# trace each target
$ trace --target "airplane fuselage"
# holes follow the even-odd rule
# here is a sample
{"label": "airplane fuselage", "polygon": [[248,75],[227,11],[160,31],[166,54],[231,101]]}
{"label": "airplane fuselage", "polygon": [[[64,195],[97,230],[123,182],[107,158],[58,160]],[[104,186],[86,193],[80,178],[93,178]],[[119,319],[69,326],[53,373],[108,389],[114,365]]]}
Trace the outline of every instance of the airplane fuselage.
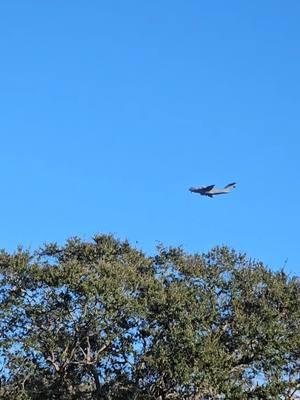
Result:
{"label": "airplane fuselage", "polygon": [[216,195],[226,194],[230,192],[233,188],[235,188],[236,183],[232,183],[230,184],[229,184],[223,188],[215,188],[214,185],[212,185],[204,187],[192,187],[189,189],[190,191],[191,192],[210,197],[212,197]]}
{"label": "airplane fuselage", "polygon": [[195,193],[206,196],[212,197],[216,195],[226,194],[230,192],[230,190],[228,189],[212,189],[208,191],[204,189],[200,188],[190,188],[189,190],[194,193]]}

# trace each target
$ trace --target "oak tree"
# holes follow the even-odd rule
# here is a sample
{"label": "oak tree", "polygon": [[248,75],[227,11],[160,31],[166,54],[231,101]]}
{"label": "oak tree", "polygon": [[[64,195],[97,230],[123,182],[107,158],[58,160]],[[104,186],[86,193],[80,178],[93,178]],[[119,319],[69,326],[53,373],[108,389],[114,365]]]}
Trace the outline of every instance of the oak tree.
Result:
{"label": "oak tree", "polygon": [[47,244],[37,251],[32,252],[19,248],[13,254],[3,250],[0,254],[0,361],[0,399],[60,399],[151,400],[181,399],[192,400],[233,399],[294,399],[300,389],[300,280],[296,277],[290,277],[283,271],[274,272],[261,263],[226,247],[218,247],[205,254],[189,254],[178,248],[158,247],[156,254],[150,256],[133,247],[126,241],[120,241],[109,235],[97,235],[90,242],[71,237],[65,245]]}

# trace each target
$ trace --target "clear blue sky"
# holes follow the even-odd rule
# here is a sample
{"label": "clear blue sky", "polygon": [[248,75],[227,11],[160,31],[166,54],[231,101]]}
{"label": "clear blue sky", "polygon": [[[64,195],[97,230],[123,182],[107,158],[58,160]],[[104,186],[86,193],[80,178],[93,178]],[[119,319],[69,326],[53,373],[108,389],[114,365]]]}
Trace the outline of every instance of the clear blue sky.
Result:
{"label": "clear blue sky", "polygon": [[[0,247],[11,250],[21,243],[34,249],[45,241],[63,241],[70,236],[79,235],[88,240],[94,233],[113,233],[151,252],[159,240],[167,245],[181,245],[189,251],[205,251],[216,245],[226,244],[264,261],[273,268],[280,268],[287,259],[286,270],[300,275],[299,229],[300,173],[300,4],[299,0],[234,1],[168,0],[58,1],[8,0],[0,3],[0,174],[1,178],[0,217]],[[212,199],[190,194],[187,189],[192,185],[225,184],[234,181],[238,183],[237,189],[230,195]]]}

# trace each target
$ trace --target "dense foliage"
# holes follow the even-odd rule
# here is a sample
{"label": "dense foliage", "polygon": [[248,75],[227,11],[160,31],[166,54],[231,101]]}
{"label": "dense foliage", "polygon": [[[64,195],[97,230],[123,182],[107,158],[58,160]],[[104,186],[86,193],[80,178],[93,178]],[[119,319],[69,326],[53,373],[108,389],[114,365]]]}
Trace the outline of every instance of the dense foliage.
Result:
{"label": "dense foliage", "polygon": [[289,278],[283,271],[273,272],[260,263],[225,247],[214,249],[207,254],[187,254],[180,249],[158,247],[156,256],[150,257],[111,236],[98,235],[89,243],[76,238],[71,239],[62,247],[55,244],[46,245],[35,254],[19,249],[13,255],[3,250],[0,254],[0,339],[1,399],[61,399],[146,400],[187,399],[191,400],[226,399],[295,399],[300,386],[300,281],[296,278]]}

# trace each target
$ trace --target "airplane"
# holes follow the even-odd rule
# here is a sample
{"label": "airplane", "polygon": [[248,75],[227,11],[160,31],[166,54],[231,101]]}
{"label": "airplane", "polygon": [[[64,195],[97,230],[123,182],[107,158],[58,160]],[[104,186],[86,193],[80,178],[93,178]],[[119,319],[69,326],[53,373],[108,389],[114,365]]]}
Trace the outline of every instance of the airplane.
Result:
{"label": "airplane", "polygon": [[231,183],[227,185],[222,189],[215,188],[215,185],[210,185],[210,186],[195,188],[197,187],[191,187],[189,190],[190,192],[197,193],[201,195],[207,196],[212,198],[213,196],[222,194],[226,194],[236,187],[236,183]]}

